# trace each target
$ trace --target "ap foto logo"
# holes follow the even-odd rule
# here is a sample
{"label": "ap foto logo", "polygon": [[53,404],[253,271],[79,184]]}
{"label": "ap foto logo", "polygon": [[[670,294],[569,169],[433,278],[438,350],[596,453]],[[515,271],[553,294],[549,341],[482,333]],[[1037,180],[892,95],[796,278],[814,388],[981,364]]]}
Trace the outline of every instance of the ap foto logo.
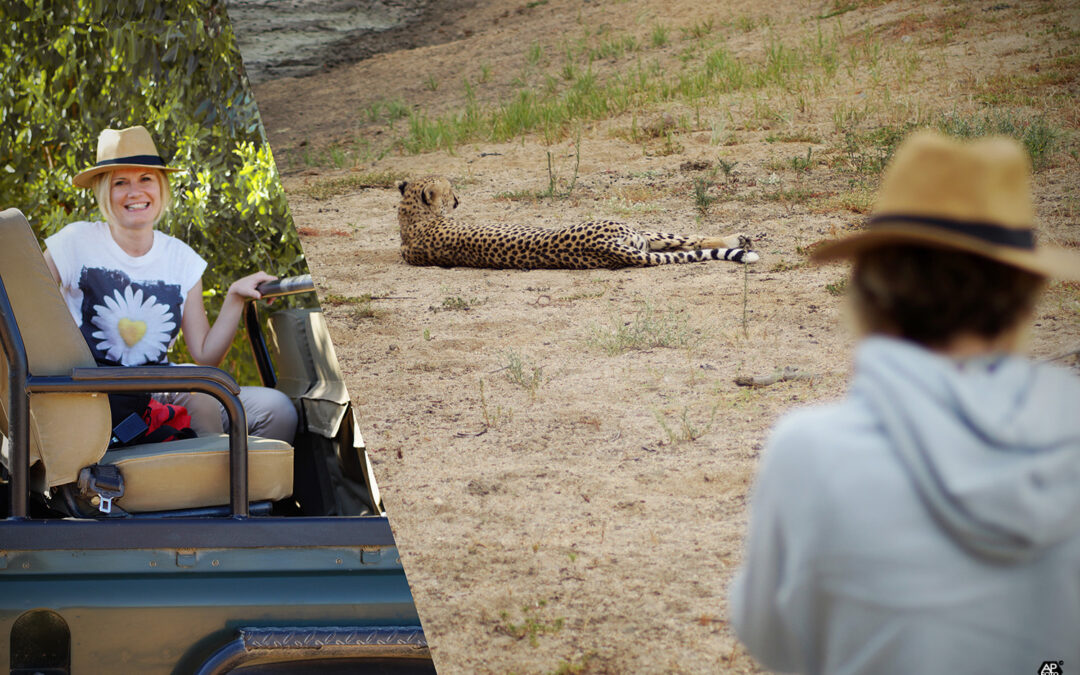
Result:
{"label": "ap foto logo", "polygon": [[1040,667],[1037,675],[1064,675],[1063,666],[1063,661],[1044,661]]}

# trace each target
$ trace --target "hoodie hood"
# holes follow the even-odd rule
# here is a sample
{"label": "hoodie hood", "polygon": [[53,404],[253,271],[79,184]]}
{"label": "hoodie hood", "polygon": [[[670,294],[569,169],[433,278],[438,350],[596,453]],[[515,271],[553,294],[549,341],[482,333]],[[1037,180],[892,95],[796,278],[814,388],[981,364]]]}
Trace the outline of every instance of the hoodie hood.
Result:
{"label": "hoodie hood", "polygon": [[911,343],[881,336],[864,339],[857,351],[851,394],[869,402],[881,420],[896,455],[934,517],[959,544],[977,555],[1003,563],[1024,561],[1080,531],[1080,379],[1061,369],[1007,354],[957,361]]}

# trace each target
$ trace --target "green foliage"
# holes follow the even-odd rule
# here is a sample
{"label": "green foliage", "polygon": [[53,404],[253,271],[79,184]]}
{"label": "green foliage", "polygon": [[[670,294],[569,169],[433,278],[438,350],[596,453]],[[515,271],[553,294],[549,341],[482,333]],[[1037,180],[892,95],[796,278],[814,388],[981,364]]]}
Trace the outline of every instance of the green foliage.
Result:
{"label": "green foliage", "polygon": [[303,274],[308,270],[223,5],[216,0],[114,3],[107,0],[79,0],[68,3],[43,3],[17,0],[4,9],[7,17],[23,20],[0,22],[0,188],[4,207],[16,206],[25,212],[39,237],[45,238],[75,220],[101,220],[92,192],[72,186],[72,176],[95,163],[97,136],[102,129],[147,126],[167,164],[188,169],[171,177],[175,205],[158,227],[188,243],[210,263],[202,281],[212,321],[231,282],[260,268],[280,276]]}
{"label": "green foliage", "polygon": [[693,179],[693,194],[695,206],[700,216],[703,218],[707,216],[712,203],[716,202],[718,197],[709,194],[709,189],[715,184],[710,176],[698,176]]}

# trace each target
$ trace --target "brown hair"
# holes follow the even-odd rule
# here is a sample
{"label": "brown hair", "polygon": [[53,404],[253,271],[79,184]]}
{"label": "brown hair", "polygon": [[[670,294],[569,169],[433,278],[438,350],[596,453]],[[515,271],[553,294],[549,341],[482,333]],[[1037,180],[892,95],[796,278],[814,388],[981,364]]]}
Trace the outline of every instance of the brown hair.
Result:
{"label": "brown hair", "polygon": [[945,346],[952,338],[962,334],[972,334],[985,338],[994,338],[1017,325],[1031,313],[1045,282],[1042,276],[974,254],[917,245],[899,245],[872,248],[857,254],[852,272],[851,297],[857,318],[868,333],[885,333],[909,339],[932,348]]}

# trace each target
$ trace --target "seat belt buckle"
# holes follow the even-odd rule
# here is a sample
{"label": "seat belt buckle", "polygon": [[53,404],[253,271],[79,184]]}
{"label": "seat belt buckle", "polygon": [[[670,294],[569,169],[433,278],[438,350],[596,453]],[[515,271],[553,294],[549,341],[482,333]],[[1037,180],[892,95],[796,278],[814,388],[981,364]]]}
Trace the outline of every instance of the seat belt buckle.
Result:
{"label": "seat belt buckle", "polygon": [[95,464],[84,468],[79,472],[78,485],[81,494],[97,507],[100,512],[106,515],[112,513],[112,501],[124,495],[124,482],[123,477],[118,468],[112,465],[105,465]]}

